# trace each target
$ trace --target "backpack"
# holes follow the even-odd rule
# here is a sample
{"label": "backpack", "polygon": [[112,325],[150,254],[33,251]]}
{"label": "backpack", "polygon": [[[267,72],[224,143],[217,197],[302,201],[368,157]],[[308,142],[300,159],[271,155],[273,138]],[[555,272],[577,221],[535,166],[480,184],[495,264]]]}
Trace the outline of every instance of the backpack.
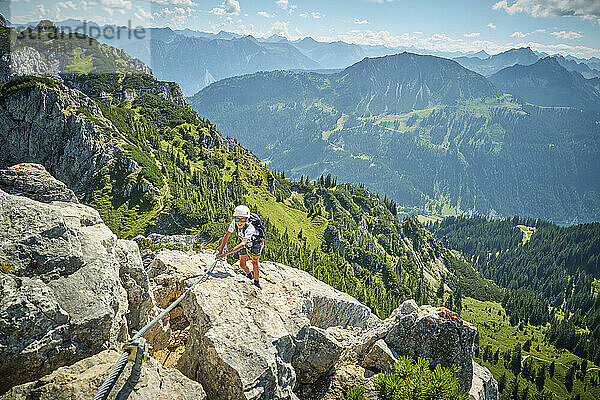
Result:
{"label": "backpack", "polygon": [[251,213],[249,218],[249,222],[253,225],[258,233],[258,238],[263,238],[265,233],[264,227],[260,218],[257,213]]}

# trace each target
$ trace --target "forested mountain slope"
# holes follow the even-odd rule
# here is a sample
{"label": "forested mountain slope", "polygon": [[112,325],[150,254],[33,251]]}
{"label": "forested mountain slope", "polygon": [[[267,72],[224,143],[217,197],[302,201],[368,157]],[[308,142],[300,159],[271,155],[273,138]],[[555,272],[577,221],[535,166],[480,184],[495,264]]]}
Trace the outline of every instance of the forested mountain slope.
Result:
{"label": "forested mountain slope", "polygon": [[600,111],[600,85],[593,85],[598,79],[587,79],[577,72],[571,72],[559,64],[558,60],[553,57],[546,57],[529,66],[517,65],[503,69],[489,77],[490,82],[505,92],[513,94],[528,102],[544,106],[553,106],[572,107],[589,110]]}
{"label": "forested mountain slope", "polygon": [[502,303],[510,316],[511,324],[516,325],[521,321],[535,325],[551,324],[546,338],[557,347],[567,348],[579,356],[600,363],[600,300],[598,283],[600,278],[600,222],[564,227],[540,220],[515,218],[494,221],[479,217],[473,218],[449,218],[428,226],[436,236],[442,238],[449,247],[460,251],[486,276],[507,289]]}
{"label": "forested mountain slope", "polygon": [[208,87],[190,99],[192,107],[215,123],[224,134],[234,137],[276,168],[290,171],[293,178],[331,173],[346,181],[363,183],[371,189],[385,194],[404,207],[399,211],[448,215],[474,212],[492,216],[527,215],[559,221],[587,221],[600,218],[600,181],[594,178],[599,170],[600,113],[568,108],[550,108],[524,104],[507,95],[502,95],[489,81],[449,60],[403,53],[399,55],[364,60],[336,74],[269,72],[222,80]]}

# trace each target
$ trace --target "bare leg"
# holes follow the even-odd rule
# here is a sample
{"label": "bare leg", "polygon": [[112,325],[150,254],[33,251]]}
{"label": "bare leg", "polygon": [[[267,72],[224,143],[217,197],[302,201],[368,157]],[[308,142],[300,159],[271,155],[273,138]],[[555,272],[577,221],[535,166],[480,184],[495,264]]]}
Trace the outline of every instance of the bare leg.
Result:
{"label": "bare leg", "polygon": [[259,280],[259,256],[254,256],[253,254],[252,259],[253,270],[254,280]]}
{"label": "bare leg", "polygon": [[250,272],[246,264],[247,259],[247,255],[240,255],[239,258],[240,262],[240,266],[244,273],[247,274]]}

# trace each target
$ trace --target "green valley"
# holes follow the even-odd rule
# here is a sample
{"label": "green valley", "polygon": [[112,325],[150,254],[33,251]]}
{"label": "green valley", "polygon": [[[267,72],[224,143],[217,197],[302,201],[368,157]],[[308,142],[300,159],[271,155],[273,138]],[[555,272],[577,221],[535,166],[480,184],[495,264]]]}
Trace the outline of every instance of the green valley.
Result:
{"label": "green valley", "polygon": [[221,80],[204,89],[190,99],[192,107],[213,121],[223,133],[236,138],[275,168],[286,170],[296,179],[303,175],[315,176],[331,173],[341,180],[364,184],[372,190],[385,194],[402,206],[399,211],[404,214],[432,214],[436,215],[481,214],[491,216],[529,215],[557,221],[582,222],[597,219],[600,213],[598,180],[594,178],[598,168],[598,112],[580,110],[575,108],[543,107],[525,103],[507,94],[503,95],[483,77],[465,69],[452,61],[430,56],[403,53],[398,55],[364,60],[336,74],[296,73],[279,71],[264,72]]}
{"label": "green valley", "polygon": [[[535,399],[567,398],[596,399],[600,394],[600,369],[594,364],[573,354],[567,350],[560,349],[548,342],[546,336],[550,325],[538,326],[527,324],[511,325],[507,313],[500,303],[488,301],[484,302],[469,298],[463,301],[462,317],[478,326],[479,340],[477,362],[488,368],[499,382],[502,391],[500,399],[510,399],[516,389],[520,399],[526,389],[529,393],[529,397]],[[576,367],[571,386],[566,378],[572,366]],[[521,354],[521,365],[515,361],[516,348]],[[539,392],[537,385],[543,386],[543,392]],[[585,366],[585,372],[582,368],[582,361]],[[519,372],[515,375],[516,367]]]}

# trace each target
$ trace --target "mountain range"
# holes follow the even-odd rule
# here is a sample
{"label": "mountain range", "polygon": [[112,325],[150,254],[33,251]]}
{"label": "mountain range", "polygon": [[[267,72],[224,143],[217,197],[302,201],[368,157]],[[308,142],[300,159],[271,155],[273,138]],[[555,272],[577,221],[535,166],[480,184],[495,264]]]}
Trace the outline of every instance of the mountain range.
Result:
{"label": "mountain range", "polygon": [[[535,52],[529,48],[514,49],[491,56],[483,50],[476,52],[448,52],[419,49],[412,46],[401,46],[393,47],[351,44],[342,41],[326,42],[317,41],[310,37],[292,40],[276,34],[266,38],[256,38],[223,31],[216,33],[202,32],[189,29],[173,30],[169,28],[143,28],[141,39],[136,38],[132,29],[123,26],[109,25],[100,26],[92,21],[86,22],[70,19],[55,24],[65,31],[93,31],[106,33],[96,37],[99,41],[124,50],[129,54],[145,62],[159,79],[178,82],[186,96],[193,95],[206,86],[220,79],[263,71],[280,70],[306,70],[343,69],[367,57],[378,57],[400,53],[404,51],[421,54],[452,58],[469,69],[487,76],[514,64],[531,65],[548,54]],[[593,58],[588,60],[557,56],[561,64],[570,71],[577,71],[587,78],[600,77],[599,66]],[[33,28],[38,22],[32,22],[21,26]]]}
{"label": "mountain range", "polygon": [[[211,85],[189,99],[192,106],[216,123],[224,133],[253,148],[257,155],[276,168],[292,172],[290,176],[333,174],[344,180],[363,183],[372,189],[386,194],[406,208],[402,211],[448,215],[456,212],[479,213],[492,216],[526,215],[561,221],[581,221],[596,220],[600,217],[599,184],[593,176],[600,170],[598,162],[599,136],[596,80],[587,80],[577,73],[568,71],[550,57],[528,67],[510,67],[497,74],[499,89],[488,79],[444,58],[403,53],[398,55],[364,60],[334,74],[267,72],[226,79]],[[510,74],[511,68],[529,68],[534,75],[547,75],[546,64],[552,64],[557,70],[551,73],[553,81],[537,91],[549,101],[543,105],[566,106],[571,108],[547,107],[527,103],[530,93]],[[569,88],[569,97],[556,97],[560,87]],[[514,85],[500,84],[501,76]]]}
{"label": "mountain range", "polygon": [[497,87],[507,93],[513,94],[528,102],[542,106],[553,106],[574,107],[586,110],[600,111],[600,78],[586,79],[580,73],[569,71],[554,57],[547,57],[529,65],[516,65],[505,68],[490,76],[489,80]]}
{"label": "mountain range", "polygon": [[[453,59],[465,67],[481,74],[485,76],[489,76],[505,68],[517,65],[529,66],[544,58],[549,56],[547,54],[535,52],[530,47],[522,47],[524,48],[511,49],[504,52],[486,57],[462,56]],[[594,57],[588,60],[584,60],[575,58],[566,58],[561,55],[550,56],[557,59],[558,63],[569,71],[573,71],[578,72],[586,78],[600,77],[600,64],[596,63]]]}

